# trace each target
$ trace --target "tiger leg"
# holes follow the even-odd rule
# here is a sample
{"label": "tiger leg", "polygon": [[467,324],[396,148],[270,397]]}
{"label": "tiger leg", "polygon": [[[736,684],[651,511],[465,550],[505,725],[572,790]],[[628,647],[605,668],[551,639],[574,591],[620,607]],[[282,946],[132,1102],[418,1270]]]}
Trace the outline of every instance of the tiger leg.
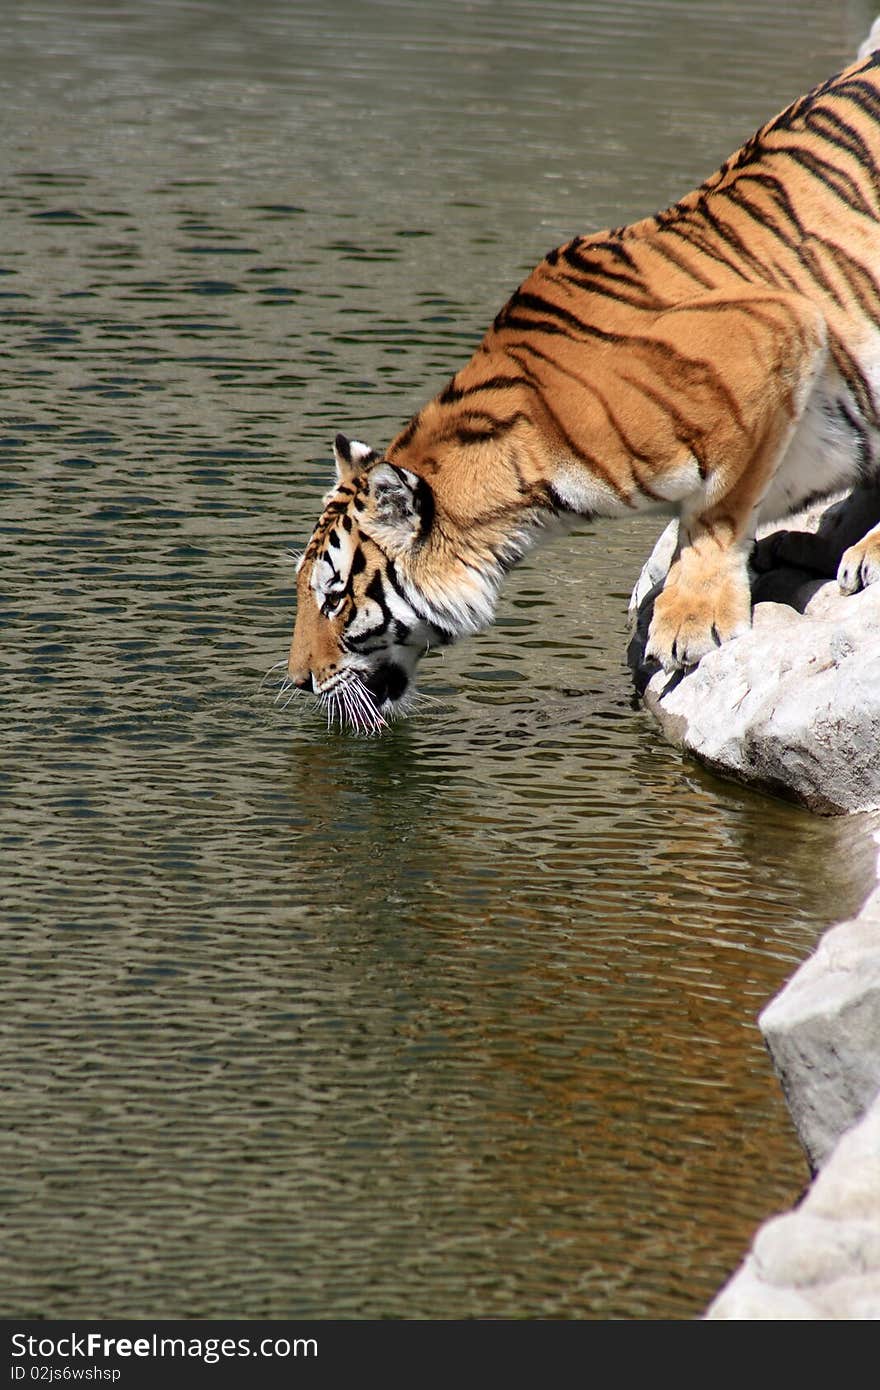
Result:
{"label": "tiger leg", "polygon": [[646,656],[659,662],[667,671],[695,666],[709,651],[749,629],[751,618],[751,597],[747,563],[749,547],[732,543],[730,536],[710,524],[692,528],[670,570],[661,593],[657,596],[649,629]]}
{"label": "tiger leg", "polygon": [[846,550],[842,556],[837,575],[838,583],[842,593],[853,594],[873,583],[880,581],[880,524],[872,529],[860,540]]}
{"label": "tiger leg", "polygon": [[[740,343],[740,352],[726,360],[725,379],[728,395],[737,402],[736,412],[718,410],[713,428],[704,435],[704,448],[708,463],[702,488],[681,504],[679,551],[655,604],[645,654],[670,670],[695,666],[709,651],[747,630],[752,620],[748,562],[761,501],[779,467],[827,354],[825,325],[815,308],[796,297],[757,295],[743,301],[718,305],[713,330]],[[693,353],[708,320],[702,308],[676,312],[673,327]]]}

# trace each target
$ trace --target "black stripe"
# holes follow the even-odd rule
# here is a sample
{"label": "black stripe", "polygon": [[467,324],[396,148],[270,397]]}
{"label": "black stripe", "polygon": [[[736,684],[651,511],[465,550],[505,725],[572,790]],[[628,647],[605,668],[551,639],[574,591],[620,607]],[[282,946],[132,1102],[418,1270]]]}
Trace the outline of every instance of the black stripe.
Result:
{"label": "black stripe", "polygon": [[559,325],[548,320],[532,319],[510,313],[506,308],[497,315],[493,325],[493,331],[510,330],[541,332],[552,335],[571,336]]}
{"label": "black stripe", "polygon": [[829,298],[842,308],[846,308],[846,301],[830,280],[819,259],[819,249],[826,249],[824,242],[812,238],[810,242],[799,248],[799,258],[813,279],[818,283]]}
{"label": "black stripe", "polygon": [[[623,276],[613,278],[622,284],[603,285],[574,273],[558,273],[555,279],[556,283],[571,284],[578,290],[589,294],[610,299],[614,302],[636,309],[650,312],[660,310],[666,306],[666,302],[646,290],[644,284]],[[638,292],[635,294],[626,294],[620,286],[629,285]]]}
{"label": "black stripe", "polygon": [[847,384],[855,400],[860,413],[865,421],[874,429],[880,429],[880,423],[868,381],[859,365],[842,342],[836,335],[832,335],[830,346],[835,365]]}
{"label": "black stripe", "polygon": [[[650,245],[650,249],[675,266],[699,284],[708,289],[715,289],[715,283],[712,279],[699,273],[690,263],[675,252],[673,248],[661,242],[659,238],[655,236]],[[667,231],[665,227],[661,226],[657,228],[661,232]]]}
{"label": "black stripe", "polygon": [[411,594],[404,591],[398,578],[394,561],[388,556],[385,571],[386,579],[402,601],[407,604],[421,621],[426,624],[448,641],[454,640],[455,632],[453,628],[440,623],[420,606],[413,598]]}
{"label": "black stripe", "polygon": [[391,586],[402,600],[409,603],[409,601],[401,586],[397,576],[396,566],[393,560],[387,556],[386,571],[386,577]]}
{"label": "black stripe", "polygon": [[412,440],[418,428],[420,421],[420,414],[416,414],[394,441],[389,452],[401,448],[405,448]]}
{"label": "black stripe", "polygon": [[696,459],[701,480],[706,478],[708,471],[708,466],[703,446],[704,442],[704,433],[684,417],[669,399],[649,385],[622,373],[622,379],[626,381],[635,389],[652,401],[674,422],[676,439],[690,451]]}
{"label": "black stripe", "polygon": [[788,157],[798,164],[819,181],[831,192],[853,210],[871,218],[876,216],[875,210],[868,204],[855,181],[847,174],[811,151],[798,146],[785,150]]}
{"label": "black stripe", "polygon": [[[692,381],[695,372],[700,376],[700,385],[704,384],[719,395],[742,429],[740,412],[735,396],[725,384],[722,375],[704,359],[692,358],[669,343],[647,336],[632,334],[604,334],[604,340],[620,344],[637,354],[643,353],[642,364],[655,375],[672,372],[685,381]],[[506,350],[526,371],[525,366],[516,355],[516,351],[525,351],[548,363],[550,367],[589,387],[589,381],[564,366],[549,354],[544,352],[530,341],[520,341]],[[715,304],[705,305],[698,301],[681,304],[682,312],[695,309],[717,313],[719,305]],[[532,374],[535,388],[546,406],[546,399],[539,379]],[[601,466],[594,459],[594,466],[601,472]],[[731,301],[731,307],[736,307],[736,301]]]}
{"label": "black stripe", "polygon": [[588,253],[607,253],[633,270],[637,271],[636,262],[623,244],[622,239],[629,231],[628,226],[611,230],[604,236],[600,233],[587,236],[578,236],[556,249],[545,259],[554,266],[562,256],[570,265],[576,265],[578,257],[582,257],[585,265],[588,261]]}
{"label": "black stripe", "polygon": [[682,218],[664,225],[663,230],[680,238],[694,250],[725,266],[743,280],[748,282],[749,278],[738,264],[727,256],[701,232],[701,228]]}
{"label": "black stripe", "polygon": [[653,468],[654,462],[653,457],[636,448],[620,423],[605,395],[595,387],[591,387],[592,392],[602,407],[612,427],[620,439],[629,457],[630,474],[635,485],[642,493],[650,499],[658,502],[668,500],[663,498],[646,484],[634,467],[637,460]]}
{"label": "black stripe", "polygon": [[781,226],[768,209],[756,204],[737,183],[724,191],[724,196],[754,221],[769,231],[776,239],[790,250],[795,250],[796,243],[789,231]]}
{"label": "black stripe", "polygon": [[[804,128],[818,138],[828,142],[833,149],[846,149],[860,164],[876,185],[878,181],[877,173],[873,159],[864,140],[858,131],[838,113],[822,106],[808,113],[804,121]],[[822,127],[826,122],[831,128],[832,134]]]}
{"label": "black stripe", "polygon": [[436,436],[438,442],[450,441],[463,444],[483,442],[492,439],[499,439],[522,423],[530,424],[531,418],[525,411],[518,411],[508,417],[499,417],[488,411],[482,410],[469,410],[462,418],[461,422],[451,422],[449,426]]}
{"label": "black stripe", "polygon": [[419,476],[413,492],[414,505],[419,518],[419,539],[424,539],[432,528],[436,511],[435,500],[433,490],[424,478]]}
{"label": "black stripe", "polygon": [[880,121],[880,95],[871,84],[854,77],[834,89],[834,96],[850,101],[861,110],[873,121]]}
{"label": "black stripe", "polygon": [[[628,505],[633,505],[626,493],[609,472],[596,458],[590,455],[574,442],[549,404],[538,379],[534,377],[534,388],[542,410],[550,419],[554,428],[573,456],[586,463],[596,476],[601,480]],[[512,357],[519,362],[514,350],[525,350],[555,366],[554,360],[530,343],[517,343],[509,352]],[[524,370],[528,371],[524,363],[520,363]]]}
{"label": "black stripe", "polygon": [[873,322],[877,322],[880,300],[880,287],[869,268],[856,259],[835,243],[827,240],[821,243],[840,274],[844,279],[866,318]]}
{"label": "black stripe", "polygon": [[[703,210],[706,221],[714,233],[732,249],[747,264],[760,275],[764,269],[764,262],[754,254],[749,246],[736,231],[724,224],[707,205]],[[750,209],[744,209],[751,215]]]}
{"label": "black stripe", "polygon": [[[601,337],[607,337],[601,331],[590,326],[570,311],[541,296],[528,291],[518,290],[495,320],[495,328],[512,326],[520,323],[546,331],[561,332],[572,329],[579,334],[594,334]],[[547,322],[555,326],[545,330],[544,321],[518,320],[512,311],[524,309],[539,314],[548,316]]]}
{"label": "black stripe", "polygon": [[598,276],[610,281],[645,290],[644,282],[637,272],[631,257],[627,253],[626,260],[634,273],[628,274],[623,271],[613,269],[595,257],[584,254],[574,242],[563,249],[562,256],[568,265],[591,281]]}
{"label": "black stripe", "polygon": [[[722,190],[718,190],[718,197],[730,197],[740,183],[753,183],[766,190],[772,202],[776,204],[796,229],[800,237],[805,236],[805,230],[795,209],[784,182],[775,174],[763,172],[756,168],[748,168],[739,173],[735,181]],[[774,232],[779,236],[784,235],[779,227],[775,225]],[[705,201],[700,201],[705,210]]]}
{"label": "black stripe", "polygon": [[[609,331],[578,317],[563,307],[530,292],[518,292],[496,319],[495,326],[497,330],[500,321],[501,327],[507,330],[519,330],[530,333],[536,331],[573,338],[572,333],[548,320],[534,319],[507,313],[512,304],[540,312],[545,310],[573,328],[584,338],[592,338],[608,344],[624,344],[630,346],[646,346],[655,351],[662,349],[662,345],[642,335]],[[515,344],[525,347],[529,344]]]}
{"label": "black stripe", "polygon": [[620,238],[615,239],[592,240],[588,243],[591,249],[599,251],[606,251],[636,271],[636,263],[630,253],[621,242]]}
{"label": "black stripe", "polygon": [[510,389],[524,384],[524,379],[520,376],[505,376],[499,375],[466,387],[457,386],[454,376],[438,398],[440,404],[454,404],[471,395],[477,394],[483,391],[492,391]]}
{"label": "black stripe", "polygon": [[386,603],[381,571],[377,569],[367,585],[365,592],[366,596],[378,604],[382,610],[384,619],[387,623],[391,616]]}

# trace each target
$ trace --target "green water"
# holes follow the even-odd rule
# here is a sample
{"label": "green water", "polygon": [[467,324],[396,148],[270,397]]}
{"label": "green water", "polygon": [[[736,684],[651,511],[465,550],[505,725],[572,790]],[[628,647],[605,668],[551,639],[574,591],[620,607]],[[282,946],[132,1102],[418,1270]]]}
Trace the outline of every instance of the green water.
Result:
{"label": "green water", "polygon": [[754,1017],[829,925],[862,901],[873,852],[858,822],[828,822],[711,779],[669,749],[632,699],[624,663],[626,599],[658,526],[588,528],[534,555],[510,578],[493,631],[424,662],[420,714],[375,742],[332,734],[302,702],[277,707],[262,676],[285,654],[293,623],[292,560],[318,513],[337,428],[381,445],[466,357],[504,298],[542,253],[573,233],[646,214],[696,184],[765,118],[852,53],[872,18],[869,5],[476,1],[106,5],[40,0],[14,9],[0,52],[4,113],[0,614],[3,634],[0,894],[7,963],[0,982],[4,1242],[0,1303],[3,1316],[676,1318],[697,1315],[739,1260],[758,1221],[790,1204],[807,1176]]}

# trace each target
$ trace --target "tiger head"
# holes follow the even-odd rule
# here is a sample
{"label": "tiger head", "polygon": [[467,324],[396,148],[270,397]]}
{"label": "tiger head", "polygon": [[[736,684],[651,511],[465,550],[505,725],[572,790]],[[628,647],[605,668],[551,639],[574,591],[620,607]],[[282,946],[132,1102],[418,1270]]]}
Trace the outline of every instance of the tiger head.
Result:
{"label": "tiger head", "polygon": [[434,521],[434,494],[425,479],[380,457],[370,447],[339,434],[335,440],[336,486],[325,498],[323,511],[297,568],[297,617],[287,668],[290,683],[317,695],[329,718],[360,732],[377,733],[392,714],[406,708],[417,663],[429,648],[452,641],[452,628],[421,596],[413,576],[413,558],[424,546]]}
{"label": "tiger head", "polygon": [[502,578],[531,544],[557,507],[543,482],[532,423],[518,394],[504,378],[505,419],[490,415],[485,397],[498,383],[493,380],[465,389],[453,380],[443,393],[421,410],[381,455],[366,445],[337,434],[335,443],[336,481],[298,567],[296,624],[286,671],[290,684],[317,695],[329,718],[360,732],[378,732],[393,714],[404,711],[411,698],[416,665],[426,651],[480,631],[491,623]]}

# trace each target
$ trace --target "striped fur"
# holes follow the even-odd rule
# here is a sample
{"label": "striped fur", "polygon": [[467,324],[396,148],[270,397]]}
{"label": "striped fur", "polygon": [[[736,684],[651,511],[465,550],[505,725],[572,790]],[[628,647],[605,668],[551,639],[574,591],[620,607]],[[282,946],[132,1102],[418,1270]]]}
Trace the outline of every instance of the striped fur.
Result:
{"label": "striped fur", "polygon": [[[880,62],[871,37],[857,62],[772,119],[701,187],[659,215],[597,235],[580,236],[550,253],[501,310],[473,357],[380,454],[337,437],[337,480],[299,569],[297,620],[288,668],[293,683],[324,696],[356,679],[382,717],[401,706],[419,658],[428,647],[479,630],[491,621],[502,576],[555,519],[623,516],[647,509],[679,515],[679,549],[654,609],[647,651],[668,670],[695,665],[710,649],[744,631],[751,621],[747,560],[758,522],[786,516],[809,499],[854,485],[880,488]],[[837,578],[848,593],[880,578],[880,526],[845,553]]]}

